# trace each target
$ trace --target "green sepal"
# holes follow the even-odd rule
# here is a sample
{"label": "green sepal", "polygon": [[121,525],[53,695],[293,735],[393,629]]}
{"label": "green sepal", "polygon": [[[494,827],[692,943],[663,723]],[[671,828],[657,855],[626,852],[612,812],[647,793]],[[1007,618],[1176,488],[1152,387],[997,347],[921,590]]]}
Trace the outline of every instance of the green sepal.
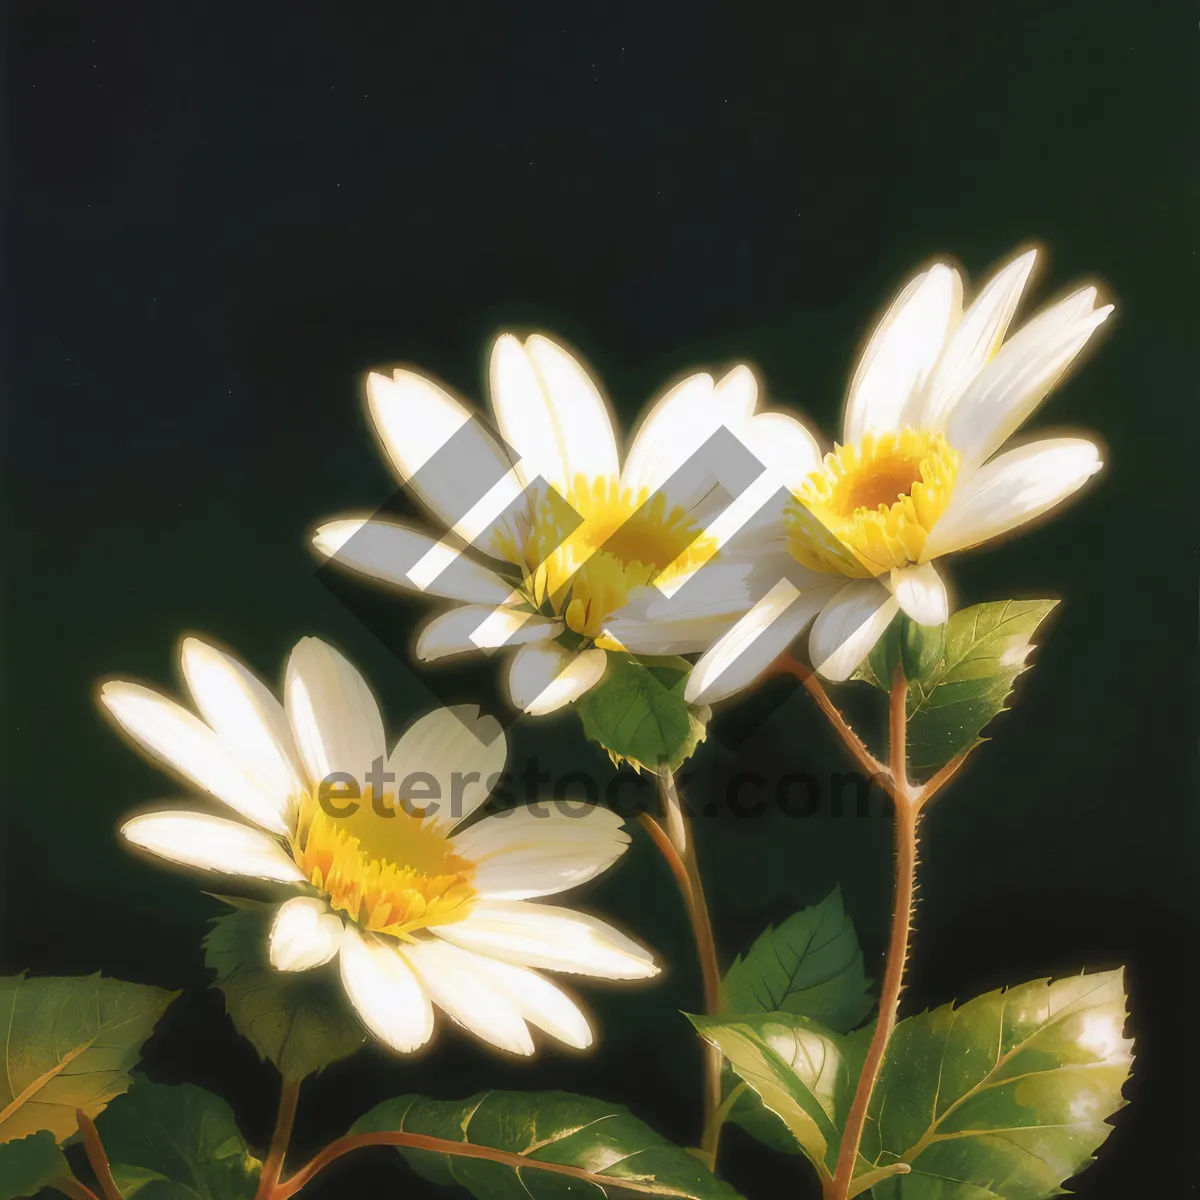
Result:
{"label": "green sepal", "polygon": [[603,747],[617,766],[626,761],[636,768],[659,773],[665,768],[675,772],[705,738],[711,712],[708,706],[692,706],[683,698],[691,664],[679,657],[641,657],[609,651],[604,678],[575,704],[586,736]]}
{"label": "green sepal", "polygon": [[911,683],[926,683],[942,662],[946,640],[946,625],[928,626],[919,625],[903,613],[898,613],[873,648],[865,665],[867,669],[859,676],[888,691],[897,668],[902,670],[905,678]]}
{"label": "green sepal", "polygon": [[224,994],[227,1011],[237,1031],[249,1040],[261,1057],[272,1063],[286,1079],[298,1080],[358,1051],[365,1041],[365,1031],[350,1008],[330,966],[297,973],[276,971],[267,958],[268,936],[276,905],[221,897],[233,910],[215,919],[203,943],[206,965],[216,972],[215,986]]}

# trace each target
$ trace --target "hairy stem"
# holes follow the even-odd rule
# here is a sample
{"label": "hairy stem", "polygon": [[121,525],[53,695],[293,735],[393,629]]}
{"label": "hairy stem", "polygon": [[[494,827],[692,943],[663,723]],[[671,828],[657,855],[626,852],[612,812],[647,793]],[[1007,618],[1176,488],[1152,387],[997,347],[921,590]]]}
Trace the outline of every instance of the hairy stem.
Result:
{"label": "hairy stem", "polygon": [[280,1189],[279,1183],[296,1113],[301,1081],[284,1077],[282,1081],[277,1119],[267,1157],[263,1166],[254,1200],[272,1200],[285,1194]]}
{"label": "hairy stem", "polygon": [[881,1069],[889,1040],[895,1026],[912,925],[912,912],[917,860],[917,832],[923,796],[908,786],[906,758],[906,715],[907,685],[902,672],[898,669],[892,681],[889,710],[890,758],[896,829],[896,882],[890,937],[880,999],[879,1016],[844,1128],[830,1200],[847,1200],[872,1094]]}
{"label": "hairy stem", "polygon": [[874,757],[832,702],[816,675],[809,667],[785,653],[777,658],[770,669],[770,673],[791,675],[797,678],[814,699],[850,752],[854,756],[869,778],[884,776],[887,772],[884,764]]}
{"label": "hairy stem", "polygon": [[76,1114],[87,1158],[105,1200],[122,1200],[121,1194],[113,1178],[108,1158],[95,1125],[89,1116],[81,1110],[77,1110]]}
{"label": "hairy stem", "polygon": [[[666,828],[647,813],[640,814],[641,822],[666,860],[680,889],[691,924],[703,980],[705,1013],[714,1016],[719,1010],[720,976],[713,933],[692,839],[684,821],[681,803],[672,774],[666,769],[658,778]],[[718,1048],[701,1038],[705,1056],[705,1084],[704,1125],[700,1148],[711,1166],[715,1160],[724,1113],[722,1109],[722,1056]]]}

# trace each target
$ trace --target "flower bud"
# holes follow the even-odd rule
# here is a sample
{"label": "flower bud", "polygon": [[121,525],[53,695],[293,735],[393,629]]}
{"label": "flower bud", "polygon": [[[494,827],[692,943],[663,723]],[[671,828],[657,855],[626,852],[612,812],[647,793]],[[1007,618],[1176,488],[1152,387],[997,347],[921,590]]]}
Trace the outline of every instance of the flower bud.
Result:
{"label": "flower bud", "polygon": [[924,683],[930,679],[942,660],[945,642],[945,625],[921,626],[902,613],[898,613],[871,652],[867,661],[871,670],[882,686],[889,687],[897,667],[902,668],[906,681]]}

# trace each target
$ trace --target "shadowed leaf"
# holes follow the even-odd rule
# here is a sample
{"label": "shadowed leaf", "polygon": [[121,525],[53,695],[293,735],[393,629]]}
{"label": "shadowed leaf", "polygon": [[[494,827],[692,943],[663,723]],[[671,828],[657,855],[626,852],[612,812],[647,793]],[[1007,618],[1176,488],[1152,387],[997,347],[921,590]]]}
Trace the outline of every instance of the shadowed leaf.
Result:
{"label": "shadowed leaf", "polygon": [[14,1200],[39,1194],[43,1188],[52,1185],[53,1181],[73,1178],[73,1173],[50,1131],[44,1130],[0,1145],[0,1200]]}
{"label": "shadowed leaf", "polygon": [[252,1200],[262,1164],[250,1154],[226,1101],[192,1084],[160,1085],[139,1077],[130,1091],[105,1112],[96,1125],[111,1164],[114,1178],[124,1197],[136,1196],[138,1200]]}
{"label": "shadowed leaf", "polygon": [[[666,1141],[621,1106],[565,1093],[509,1093],[490,1091],[461,1102],[437,1101],[409,1095],[384,1102],[357,1121],[350,1133],[403,1131],[501,1151],[528,1159],[529,1167],[404,1147],[397,1147],[420,1176],[436,1184],[461,1186],[480,1200],[565,1200],[653,1196],[689,1198],[693,1200],[737,1200],[737,1192],[709,1172],[695,1155]],[[532,1165],[538,1162],[557,1164],[589,1172],[589,1179],[547,1171]]]}
{"label": "shadowed leaf", "polygon": [[365,1039],[364,1030],[348,1006],[330,968],[294,973],[276,971],[267,960],[267,940],[275,906],[255,902],[226,900],[237,905],[233,911],[216,919],[204,941],[205,963],[216,972],[216,985],[224,993],[227,1010],[237,1030],[253,1044],[260,1056],[272,1062],[285,1078],[300,1079],[358,1051]]}

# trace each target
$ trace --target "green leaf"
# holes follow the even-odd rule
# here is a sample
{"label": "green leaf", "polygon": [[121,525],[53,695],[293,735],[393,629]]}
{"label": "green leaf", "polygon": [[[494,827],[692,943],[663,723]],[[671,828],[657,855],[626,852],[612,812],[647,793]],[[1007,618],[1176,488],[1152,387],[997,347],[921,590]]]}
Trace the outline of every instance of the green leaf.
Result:
{"label": "green leaf", "polygon": [[0,1200],[16,1200],[20,1197],[34,1196],[57,1179],[73,1179],[73,1173],[57,1144],[53,1133],[47,1129],[0,1144]]}
{"label": "green leaf", "polygon": [[[350,1134],[386,1131],[401,1131],[499,1151],[525,1159],[530,1165],[509,1164],[426,1149],[397,1148],[423,1179],[441,1185],[459,1185],[479,1200],[575,1200],[579,1198],[650,1196],[691,1198],[695,1200],[737,1200],[737,1192],[711,1174],[695,1155],[667,1142],[621,1106],[562,1092],[512,1093],[489,1091],[460,1102],[440,1101],[409,1095],[383,1102],[355,1123]],[[537,1162],[559,1164],[589,1173],[589,1179],[536,1167]]]}
{"label": "green leaf", "polygon": [[1026,668],[1033,633],[1058,602],[1054,600],[1010,601],[980,604],[955,613],[947,624],[943,658],[926,683],[909,684],[907,745],[909,764],[915,770],[935,770],[976,744],[983,728],[1004,708],[1015,679]]}
{"label": "green leaf", "polygon": [[1062,1182],[1082,1170],[1112,1129],[1104,1120],[1125,1103],[1120,1092],[1132,1066],[1131,1042],[1121,1034],[1126,1015],[1120,970],[1049,981],[1044,979],[977,997],[958,1008],[948,1005],[902,1021],[894,1032],[872,1101],[862,1152],[876,1164],[909,1162],[911,1174],[890,1179],[876,1187],[877,1200],[1033,1200],[1060,1194]]}
{"label": "green leaf", "polygon": [[110,1161],[115,1182],[125,1197],[137,1196],[139,1200],[252,1200],[262,1165],[250,1153],[226,1101],[192,1084],[160,1085],[139,1077],[130,1092],[111,1105],[96,1125]]}
{"label": "green leaf", "polygon": [[237,1030],[253,1044],[260,1056],[271,1061],[285,1078],[298,1080],[358,1051],[365,1039],[364,1029],[351,1011],[329,968],[297,973],[278,972],[267,960],[267,940],[275,906],[256,902],[226,900],[237,907],[215,920],[204,941],[205,963],[216,972],[216,984],[224,994],[228,1012]]}
{"label": "green leaf", "polygon": [[785,1012],[807,1017],[839,1033],[846,1033],[863,1022],[873,1007],[869,983],[863,971],[863,958],[851,920],[845,913],[839,888],[834,890],[825,900],[788,918],[779,927],[767,929],[754,943],[745,956],[736,958],[722,983],[722,1009],[734,1013]]}
{"label": "green leaf", "polygon": [[41,1130],[49,1130],[59,1142],[76,1132],[78,1109],[93,1117],[130,1086],[129,1070],[138,1062],[141,1046],[166,1008],[178,993],[94,975],[86,977],[27,978],[24,974],[0,979],[0,1024],[7,1030],[4,1059],[4,1076],[0,1086],[0,1142],[7,1142]]}
{"label": "green leaf", "polygon": [[861,1046],[853,1039],[842,1037],[806,1018],[788,1013],[752,1013],[716,1017],[688,1016],[702,1036],[719,1048],[739,1077],[758,1095],[765,1107],[781,1119],[793,1138],[824,1180],[831,1178],[836,1165],[842,1128],[853,1094],[863,1058]]}
{"label": "green leaf", "polygon": [[[844,912],[839,888],[823,901],[792,916],[777,927],[763,932],[746,955],[735,960],[722,983],[722,1010],[737,1013],[783,1012],[810,1018],[836,1033],[846,1033],[864,1021],[874,1005],[864,972],[862,954],[851,920]],[[756,1092],[748,1089],[735,1100],[728,1119],[780,1153],[798,1153],[798,1146],[780,1117],[764,1107]],[[727,1097],[737,1082],[732,1072],[727,1071],[724,1092]]]}
{"label": "green leaf", "polygon": [[605,748],[614,762],[629,761],[632,765],[658,774],[664,766],[674,772],[694,751],[705,736],[710,713],[708,706],[693,707],[683,697],[691,664],[678,657],[639,657],[609,652],[605,675],[600,683],[575,704],[587,737]]}

